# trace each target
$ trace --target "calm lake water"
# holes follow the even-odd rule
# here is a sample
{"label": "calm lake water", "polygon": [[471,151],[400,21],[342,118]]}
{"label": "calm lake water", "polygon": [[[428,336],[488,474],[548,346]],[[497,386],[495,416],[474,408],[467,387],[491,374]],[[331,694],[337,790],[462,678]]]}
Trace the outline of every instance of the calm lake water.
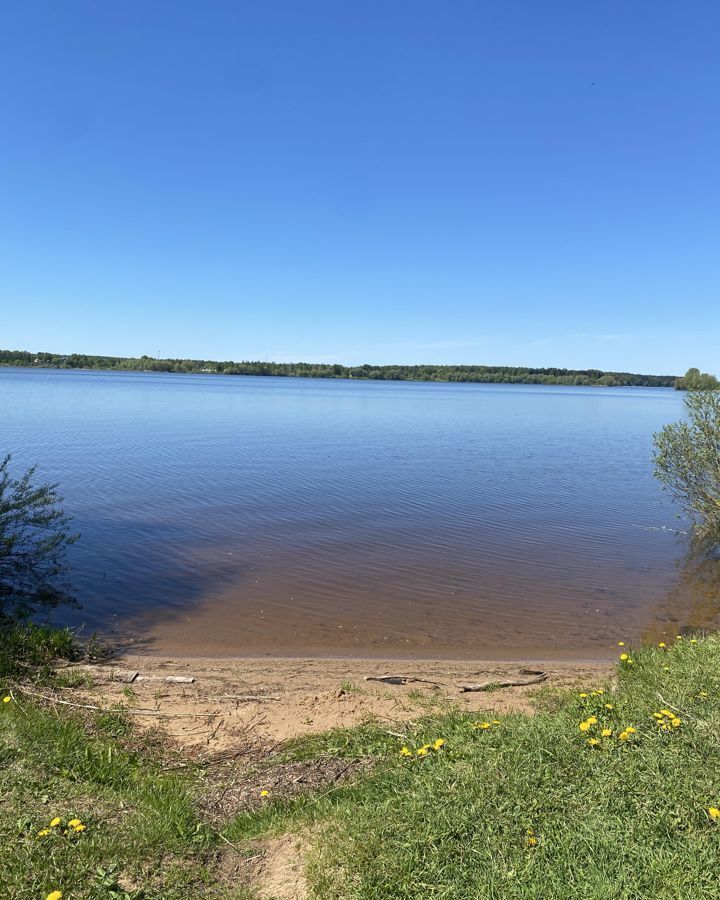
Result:
{"label": "calm lake water", "polygon": [[716,624],[720,603],[714,572],[686,560],[685,524],[652,476],[651,433],[682,415],[682,395],[671,390],[327,381],[297,379],[0,369],[0,452],[13,452],[16,471],[37,462],[42,479],[58,481],[82,539],[71,551],[71,577],[83,610],[63,615],[65,620],[131,637],[150,649],[186,654],[306,654],[512,658],[605,657],[619,640]]}

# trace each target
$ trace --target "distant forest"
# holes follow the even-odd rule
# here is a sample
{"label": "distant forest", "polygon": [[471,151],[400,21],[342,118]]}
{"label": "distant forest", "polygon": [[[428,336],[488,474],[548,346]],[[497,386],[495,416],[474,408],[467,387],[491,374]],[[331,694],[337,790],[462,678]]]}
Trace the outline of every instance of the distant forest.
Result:
{"label": "distant forest", "polygon": [[371,380],[546,384],[607,387],[626,386],[674,387],[677,377],[670,375],[648,375],[618,372],[606,372],[595,369],[580,370],[502,366],[464,365],[393,365],[377,366],[368,364],[357,366],[345,366],[340,364],[284,363],[249,361],[240,362],[181,359],[158,359],[147,356],[133,358],[4,350],[0,350],[0,365],[11,366],[75,369],[131,370],[179,373],[360,379]]}

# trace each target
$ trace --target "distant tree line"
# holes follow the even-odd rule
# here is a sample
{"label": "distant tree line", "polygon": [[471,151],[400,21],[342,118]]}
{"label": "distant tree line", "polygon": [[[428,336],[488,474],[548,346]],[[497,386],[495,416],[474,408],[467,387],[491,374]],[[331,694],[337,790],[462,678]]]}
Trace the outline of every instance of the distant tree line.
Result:
{"label": "distant tree line", "polygon": [[620,372],[607,372],[595,369],[577,370],[554,368],[470,365],[394,365],[376,366],[372,365],[346,366],[340,364],[284,363],[253,361],[242,362],[182,359],[159,359],[147,356],[137,358],[0,350],[0,365],[73,369],[133,370],[162,372],[326,378],[337,378],[371,380],[543,384],[616,387],[624,386],[672,387],[682,380],[673,375],[649,375]]}
{"label": "distant tree line", "polygon": [[690,391],[697,390],[718,390],[720,383],[715,375],[707,373],[702,373],[696,368],[689,368],[685,375],[677,379],[675,383],[675,388],[679,390],[686,390]]}

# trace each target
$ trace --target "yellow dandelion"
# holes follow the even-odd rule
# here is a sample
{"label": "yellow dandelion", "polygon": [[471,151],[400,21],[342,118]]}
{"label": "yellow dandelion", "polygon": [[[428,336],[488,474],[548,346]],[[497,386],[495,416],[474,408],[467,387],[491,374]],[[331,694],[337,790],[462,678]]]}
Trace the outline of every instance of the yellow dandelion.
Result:
{"label": "yellow dandelion", "polygon": [[3,697],[3,703],[7,704],[7,703],[11,702],[11,698],[8,694],[8,696]]}
{"label": "yellow dandelion", "polygon": [[619,659],[622,661],[627,661],[629,658],[628,654],[626,653],[621,653]]}
{"label": "yellow dandelion", "polygon": [[600,740],[597,738],[593,737],[588,739],[587,742],[590,746],[596,746],[600,744]]}
{"label": "yellow dandelion", "polygon": [[51,828],[53,828],[57,827],[62,824],[62,820],[60,817],[56,817],[52,819],[50,823],[49,823]]}
{"label": "yellow dandelion", "polygon": [[582,693],[579,693],[579,697],[583,699],[588,697],[588,694],[584,692],[580,692]]}
{"label": "yellow dandelion", "polygon": [[536,837],[531,835],[527,837],[527,844],[529,847],[533,847],[537,845],[538,842]]}
{"label": "yellow dandelion", "polygon": [[681,726],[682,725],[682,721],[681,719],[676,717],[672,719],[670,724],[673,728],[677,728]]}
{"label": "yellow dandelion", "polygon": [[38,837],[43,837],[48,835],[51,834],[51,830],[48,828],[44,828],[39,831],[38,832]]}
{"label": "yellow dandelion", "polygon": [[439,739],[436,739],[432,746],[433,749],[437,751],[441,749],[444,745],[445,744],[445,740],[441,738],[437,738]]}
{"label": "yellow dandelion", "polygon": [[670,718],[673,718],[675,714],[669,710],[667,709],[661,709],[660,711],[663,716],[666,716]]}
{"label": "yellow dandelion", "polygon": [[663,669],[663,671],[668,672],[670,671],[670,667],[668,666],[664,666]]}
{"label": "yellow dandelion", "polygon": [[667,645],[666,644],[665,642],[660,642],[657,646],[661,649],[665,649]]}
{"label": "yellow dandelion", "polygon": [[682,635],[676,635],[676,640],[681,640],[683,639]]}
{"label": "yellow dandelion", "polygon": [[591,729],[591,725],[588,721],[584,721],[579,724],[579,730],[582,732],[586,732]]}
{"label": "yellow dandelion", "polygon": [[622,732],[618,736],[620,741],[627,741],[630,736],[629,734],[626,730]]}
{"label": "yellow dandelion", "polygon": [[636,729],[635,728],[631,726],[627,726],[625,730],[628,734],[632,734],[636,733]]}
{"label": "yellow dandelion", "polygon": [[46,900],[62,900],[63,894],[61,890],[56,890],[51,892],[51,893],[47,895]]}
{"label": "yellow dandelion", "polygon": [[75,826],[74,825],[73,831],[77,833],[84,832],[82,831],[86,830],[86,825],[85,825],[81,823]]}
{"label": "yellow dandelion", "polygon": [[428,752],[428,749],[424,747],[420,747],[416,752],[417,756],[422,757],[427,756]]}
{"label": "yellow dandelion", "polygon": [[601,733],[602,737],[608,737],[612,736],[613,731],[609,728],[604,728]]}
{"label": "yellow dandelion", "polygon": [[625,642],[623,641],[619,641],[618,644],[619,647],[623,647],[625,646]]}
{"label": "yellow dandelion", "polygon": [[269,790],[265,789],[264,789],[260,791],[260,797],[266,798],[265,797],[270,797],[270,793]]}
{"label": "yellow dandelion", "polygon": [[707,811],[712,820],[716,820],[720,819],[720,809],[713,807],[709,807]]}
{"label": "yellow dandelion", "polygon": [[606,703],[605,705],[604,703],[604,708],[608,710],[612,710],[614,709],[614,705],[610,703]]}
{"label": "yellow dandelion", "polygon": [[696,644],[698,643],[697,639],[691,639],[690,642],[690,644]]}
{"label": "yellow dandelion", "polygon": [[68,826],[73,827],[75,827],[82,824],[81,820],[77,819],[78,818],[74,818],[68,821]]}

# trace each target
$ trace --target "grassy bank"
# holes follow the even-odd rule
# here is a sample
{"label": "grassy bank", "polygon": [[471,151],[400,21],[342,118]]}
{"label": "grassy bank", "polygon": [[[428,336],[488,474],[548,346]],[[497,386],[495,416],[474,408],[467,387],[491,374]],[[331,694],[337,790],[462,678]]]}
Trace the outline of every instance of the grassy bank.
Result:
{"label": "grassy bank", "polygon": [[[86,714],[42,705],[5,684],[0,707],[0,883],[10,897],[43,899],[58,889],[66,898],[252,897],[253,884],[228,872],[228,855],[240,862],[257,852],[258,842],[285,833],[305,835],[308,895],[325,900],[403,898],[617,898],[715,898],[720,867],[720,753],[720,640],[711,637],[628,652],[612,685],[588,684],[569,694],[546,689],[538,693],[536,715],[472,716],[453,710],[432,710],[416,724],[372,724],[292,742],[278,755],[254,761],[252,802],[219,818],[208,815],[202,797],[224,788],[211,772],[190,764],[178,769],[151,732],[141,739],[120,713]],[[367,757],[373,762],[348,782],[317,786],[308,793],[286,792],[276,774],[284,765],[343,758],[350,762]],[[278,785],[261,798],[263,785]]]}

